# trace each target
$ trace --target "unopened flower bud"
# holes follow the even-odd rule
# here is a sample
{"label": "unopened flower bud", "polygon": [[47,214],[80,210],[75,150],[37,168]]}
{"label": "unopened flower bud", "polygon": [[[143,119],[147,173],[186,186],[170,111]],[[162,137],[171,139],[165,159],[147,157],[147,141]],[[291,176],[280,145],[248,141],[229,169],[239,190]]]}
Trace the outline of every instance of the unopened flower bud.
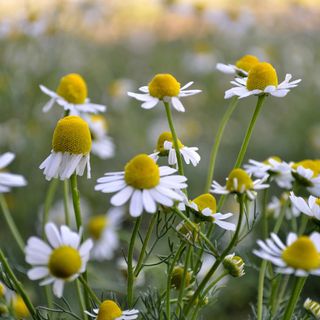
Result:
{"label": "unopened flower bud", "polygon": [[181,288],[183,282],[184,280],[184,286],[185,288],[189,286],[190,285],[191,277],[191,272],[189,271],[187,271],[184,278],[184,266],[177,266],[175,267],[174,267],[171,278],[171,286],[178,290]]}
{"label": "unopened flower bud", "polygon": [[236,277],[241,277],[245,275],[244,268],[245,263],[241,257],[234,254],[229,254],[231,255],[228,255],[224,258],[223,263],[224,268],[228,271],[231,276]]}
{"label": "unopened flower bud", "polygon": [[314,301],[309,298],[307,298],[304,303],[304,308],[317,319],[320,319],[320,304],[318,302]]}

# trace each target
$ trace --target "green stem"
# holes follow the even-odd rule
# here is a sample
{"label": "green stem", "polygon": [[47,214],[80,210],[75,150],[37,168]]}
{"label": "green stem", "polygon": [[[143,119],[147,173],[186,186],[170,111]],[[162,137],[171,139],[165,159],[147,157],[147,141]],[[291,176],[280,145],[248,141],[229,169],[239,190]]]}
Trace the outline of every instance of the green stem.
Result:
{"label": "green stem", "polygon": [[307,216],[303,214],[301,218],[300,225],[299,229],[298,234],[301,235],[303,234],[307,226],[309,220],[308,216]]}
{"label": "green stem", "polygon": [[72,195],[74,211],[78,232],[82,224],[81,210],[80,203],[80,197],[78,188],[77,183],[77,177],[75,173],[70,177]]}
{"label": "green stem", "polygon": [[2,250],[0,248],[0,260],[3,267],[5,271],[12,281],[17,291],[22,298],[33,319],[39,319],[38,315],[37,317],[37,312],[31,301],[28,296],[23,287],[21,283],[16,277],[9,264]]}
{"label": "green stem", "polygon": [[53,308],[53,299],[51,290],[49,286],[46,286],[44,287],[46,299],[47,300],[47,304],[49,308]]}
{"label": "green stem", "polygon": [[296,277],[295,282],[293,289],[293,291],[284,314],[283,319],[284,320],[291,320],[297,303],[302,290],[306,281],[307,277]]}
{"label": "green stem", "polygon": [[80,276],[79,279],[85,289],[89,294],[96,304],[99,305],[101,304],[101,300],[96,296],[95,292],[91,289],[86,280],[83,276]]}
{"label": "green stem", "polygon": [[66,180],[62,183],[64,183],[64,195],[63,200],[64,204],[65,222],[66,225],[69,226],[70,226],[70,221],[69,204],[69,185],[67,180]]}
{"label": "green stem", "polygon": [[22,252],[24,255],[24,249],[25,245],[21,235],[14,221],[10,212],[3,194],[0,194],[0,203],[4,217],[12,235],[14,238],[19,248]]}
{"label": "green stem", "polygon": [[215,140],[213,145],[210,157],[209,169],[205,190],[205,192],[209,192],[211,184],[213,179],[214,173],[215,163],[217,155],[225,128],[238,103],[238,97],[233,97],[226,111],[223,116],[216,134]]}
{"label": "green stem", "polygon": [[132,308],[133,302],[133,293],[134,277],[133,258],[135,241],[139,230],[142,219],[140,215],[136,220],[133,231],[129,246],[128,259],[128,267],[127,292],[127,296],[128,304],[129,308]]}
{"label": "green stem", "polygon": [[80,284],[80,282],[77,278],[76,283],[76,288],[79,302],[81,311],[83,315],[84,320],[85,319],[88,319],[87,314],[84,312],[86,311],[84,299],[81,289]]}
{"label": "green stem", "polygon": [[222,279],[229,274],[229,271],[226,271],[224,272],[213,281],[205,290],[202,296],[205,297],[214,286]]}

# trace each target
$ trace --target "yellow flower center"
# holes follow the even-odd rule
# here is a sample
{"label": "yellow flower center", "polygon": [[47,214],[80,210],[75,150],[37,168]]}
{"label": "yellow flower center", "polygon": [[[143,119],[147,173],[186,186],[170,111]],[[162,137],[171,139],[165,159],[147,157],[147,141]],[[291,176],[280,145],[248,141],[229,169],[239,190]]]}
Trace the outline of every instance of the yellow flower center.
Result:
{"label": "yellow flower center", "polygon": [[92,217],[88,223],[88,231],[91,237],[95,240],[99,240],[101,237],[104,230],[107,225],[107,219],[105,215],[100,215]]}
{"label": "yellow flower center", "polygon": [[216,213],[216,200],[214,196],[208,193],[207,193],[199,196],[193,200],[191,201],[194,202],[197,206],[199,211],[201,211],[207,208],[211,209],[212,213]]}
{"label": "yellow flower center", "polygon": [[77,116],[67,116],[58,121],[57,125],[54,131],[52,143],[53,150],[56,152],[67,152],[73,154],[86,154],[90,152],[91,148],[91,136],[88,124],[84,120]]}
{"label": "yellow flower center", "polygon": [[114,301],[110,300],[106,300],[102,302],[99,308],[99,311],[96,319],[99,320],[114,320],[122,315],[122,311],[120,308]]}
{"label": "yellow flower center", "polygon": [[252,67],[259,63],[259,59],[255,56],[251,55],[246,55],[244,56],[238,60],[237,61],[235,65],[240,69],[241,69],[245,71],[249,72]]}
{"label": "yellow flower center", "polygon": [[12,301],[12,308],[16,317],[19,319],[24,319],[30,316],[30,314],[28,309],[26,306],[24,301],[21,296],[18,295],[14,297]]}
{"label": "yellow flower center", "polygon": [[81,104],[84,103],[87,97],[87,88],[86,84],[84,80],[79,74],[73,73],[65,76],[61,78],[59,85],[56,92],[67,101],[71,103],[77,104]]}
{"label": "yellow flower center", "polygon": [[310,238],[306,236],[301,236],[294,242],[283,251],[282,256],[283,260],[291,267],[297,269],[310,270],[315,269],[320,267],[320,256],[318,252],[316,247]]}
{"label": "yellow flower center", "polygon": [[54,276],[58,278],[67,279],[78,272],[79,272],[82,264],[81,258],[79,252],[75,249],[69,246],[62,246],[53,250],[50,256],[48,266],[50,273]]}
{"label": "yellow flower center", "polygon": [[162,99],[165,97],[173,97],[178,96],[178,95],[180,91],[180,83],[170,74],[157,74],[150,82],[148,86],[150,95],[157,98]]}
{"label": "yellow flower center", "polygon": [[292,168],[296,169],[300,166],[301,166],[306,169],[309,169],[313,171],[313,177],[315,177],[319,175],[320,173],[320,161],[318,160],[311,160],[307,159],[293,164]]}
{"label": "yellow flower center", "polygon": [[317,198],[315,202],[319,207],[320,205],[320,198]]}
{"label": "yellow flower center", "polygon": [[278,80],[276,71],[271,64],[270,64],[266,62],[260,62],[253,66],[250,70],[248,74],[247,84],[246,85],[248,90],[256,90],[254,89],[264,90],[268,85],[277,86],[278,84]]}
{"label": "yellow flower center", "polygon": [[[161,154],[165,154],[169,151],[164,149],[164,142],[167,141],[172,142],[173,144],[173,140],[172,133],[170,132],[163,132],[159,137],[157,142],[157,146],[156,148],[160,153]],[[179,149],[183,148],[184,146],[178,138],[178,145]]]}
{"label": "yellow flower center", "polygon": [[125,180],[127,184],[132,186],[137,189],[149,189],[153,188],[158,185],[160,178],[159,168],[157,164],[148,155],[144,154],[140,154],[131,159],[125,166]]}
{"label": "yellow flower center", "polygon": [[[253,188],[253,182],[249,175],[248,176],[247,172],[239,168],[231,171],[231,173],[229,174],[226,186],[228,191],[233,192],[239,192],[241,193],[247,190],[249,190]],[[234,183],[235,179],[237,180],[236,184]]]}
{"label": "yellow flower center", "polygon": [[270,159],[274,160],[280,163],[282,161],[280,157],[276,156],[271,156],[273,157],[270,157],[263,161],[264,164],[270,165]]}

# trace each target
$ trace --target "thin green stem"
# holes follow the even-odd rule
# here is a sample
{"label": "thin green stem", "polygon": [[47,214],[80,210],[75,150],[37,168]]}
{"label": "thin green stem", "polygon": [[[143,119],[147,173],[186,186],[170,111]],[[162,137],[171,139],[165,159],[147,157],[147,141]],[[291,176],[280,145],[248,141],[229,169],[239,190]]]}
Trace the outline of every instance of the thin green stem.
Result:
{"label": "thin green stem", "polygon": [[88,291],[89,294],[96,304],[99,305],[101,304],[101,300],[96,296],[95,292],[91,289],[86,280],[83,276],[80,276],[79,279],[86,291]]}
{"label": "thin green stem", "polygon": [[65,220],[65,224],[68,226],[70,226],[70,219],[69,202],[69,185],[68,180],[64,180],[66,181],[63,181],[64,185],[64,195],[63,200],[64,206]]}
{"label": "thin green stem", "polygon": [[71,184],[71,188],[73,203],[74,210],[77,227],[78,231],[82,225],[81,209],[80,204],[80,197],[78,188],[77,183],[77,177],[75,173],[71,176],[70,180]]}
{"label": "thin green stem", "polygon": [[81,289],[80,284],[80,282],[77,278],[76,283],[76,288],[79,302],[80,306],[80,309],[83,315],[82,315],[84,319],[88,319],[88,317],[86,313],[84,312],[86,311],[84,299]]}
{"label": "thin green stem", "polygon": [[127,292],[127,296],[128,304],[129,308],[132,308],[133,302],[133,295],[134,277],[133,258],[135,242],[141,223],[142,217],[140,216],[136,219],[135,223],[134,228],[130,242],[129,246],[128,259],[128,267]]}
{"label": "thin green stem", "polygon": [[293,313],[299,298],[302,290],[306,281],[307,277],[296,277],[294,285],[292,294],[289,301],[284,315],[282,319],[285,320],[291,320],[292,318]]}
{"label": "thin green stem", "polygon": [[222,279],[229,274],[229,271],[226,271],[224,272],[219,276],[205,289],[203,295],[201,296],[205,297],[214,286]]}
{"label": "thin green stem", "polygon": [[302,235],[304,232],[307,226],[309,220],[308,216],[303,214],[301,218],[300,225],[298,232],[299,235]]}
{"label": "thin green stem", "polygon": [[209,169],[205,190],[205,192],[209,192],[210,188],[213,178],[216,159],[220,145],[225,128],[238,103],[238,97],[233,97],[230,103],[223,116],[217,131],[211,153],[210,158]]}
{"label": "thin green stem", "polygon": [[24,249],[25,245],[21,235],[13,219],[4,197],[3,194],[0,194],[0,203],[5,220],[9,228],[11,233],[15,240],[19,248],[24,255]]}
{"label": "thin green stem", "polygon": [[276,223],[273,229],[273,233],[276,233],[276,235],[279,231],[281,226],[286,213],[286,211],[288,204],[288,199],[282,207],[278,218],[277,219]]}
{"label": "thin green stem", "polygon": [[46,286],[44,287],[46,299],[47,300],[47,304],[49,308],[53,308],[53,299],[51,290],[49,286]]}

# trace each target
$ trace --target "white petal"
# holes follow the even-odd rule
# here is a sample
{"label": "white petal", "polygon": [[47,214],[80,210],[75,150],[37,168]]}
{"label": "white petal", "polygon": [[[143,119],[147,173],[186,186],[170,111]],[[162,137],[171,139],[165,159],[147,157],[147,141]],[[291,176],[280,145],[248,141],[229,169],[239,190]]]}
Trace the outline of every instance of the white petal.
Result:
{"label": "white petal", "polygon": [[185,112],[185,109],[180,100],[176,97],[172,97],[171,102],[172,100],[172,104],[175,109],[180,112]]}
{"label": "white petal", "polygon": [[129,209],[131,216],[136,217],[140,216],[141,215],[143,210],[142,193],[140,190],[135,190],[133,193],[130,203],[130,207]]}
{"label": "white petal", "polygon": [[54,295],[58,297],[59,298],[61,298],[63,294],[64,285],[64,281],[59,279],[56,279],[54,282],[53,287],[53,291]]}
{"label": "white petal", "polygon": [[145,190],[142,191],[142,195],[143,205],[146,211],[150,213],[152,213],[156,212],[156,204],[149,191],[145,189]]}
{"label": "white petal", "polygon": [[53,248],[56,248],[62,244],[62,240],[58,230],[56,226],[52,223],[50,222],[45,225],[45,231],[47,238],[49,242]]}
{"label": "white petal", "polygon": [[14,160],[15,156],[15,154],[10,152],[7,152],[0,156],[0,169],[2,169],[6,167],[8,165]]}
{"label": "white petal", "polygon": [[117,193],[111,198],[110,203],[115,206],[120,206],[125,204],[131,196],[134,190],[135,189],[130,186],[127,186]]}
{"label": "white petal", "polygon": [[159,101],[160,100],[156,98],[153,98],[153,99],[145,102],[140,106],[144,109],[152,109]]}
{"label": "white petal", "polygon": [[49,276],[49,271],[47,267],[37,267],[30,269],[27,274],[30,280],[37,280],[46,277],[48,274]]}

